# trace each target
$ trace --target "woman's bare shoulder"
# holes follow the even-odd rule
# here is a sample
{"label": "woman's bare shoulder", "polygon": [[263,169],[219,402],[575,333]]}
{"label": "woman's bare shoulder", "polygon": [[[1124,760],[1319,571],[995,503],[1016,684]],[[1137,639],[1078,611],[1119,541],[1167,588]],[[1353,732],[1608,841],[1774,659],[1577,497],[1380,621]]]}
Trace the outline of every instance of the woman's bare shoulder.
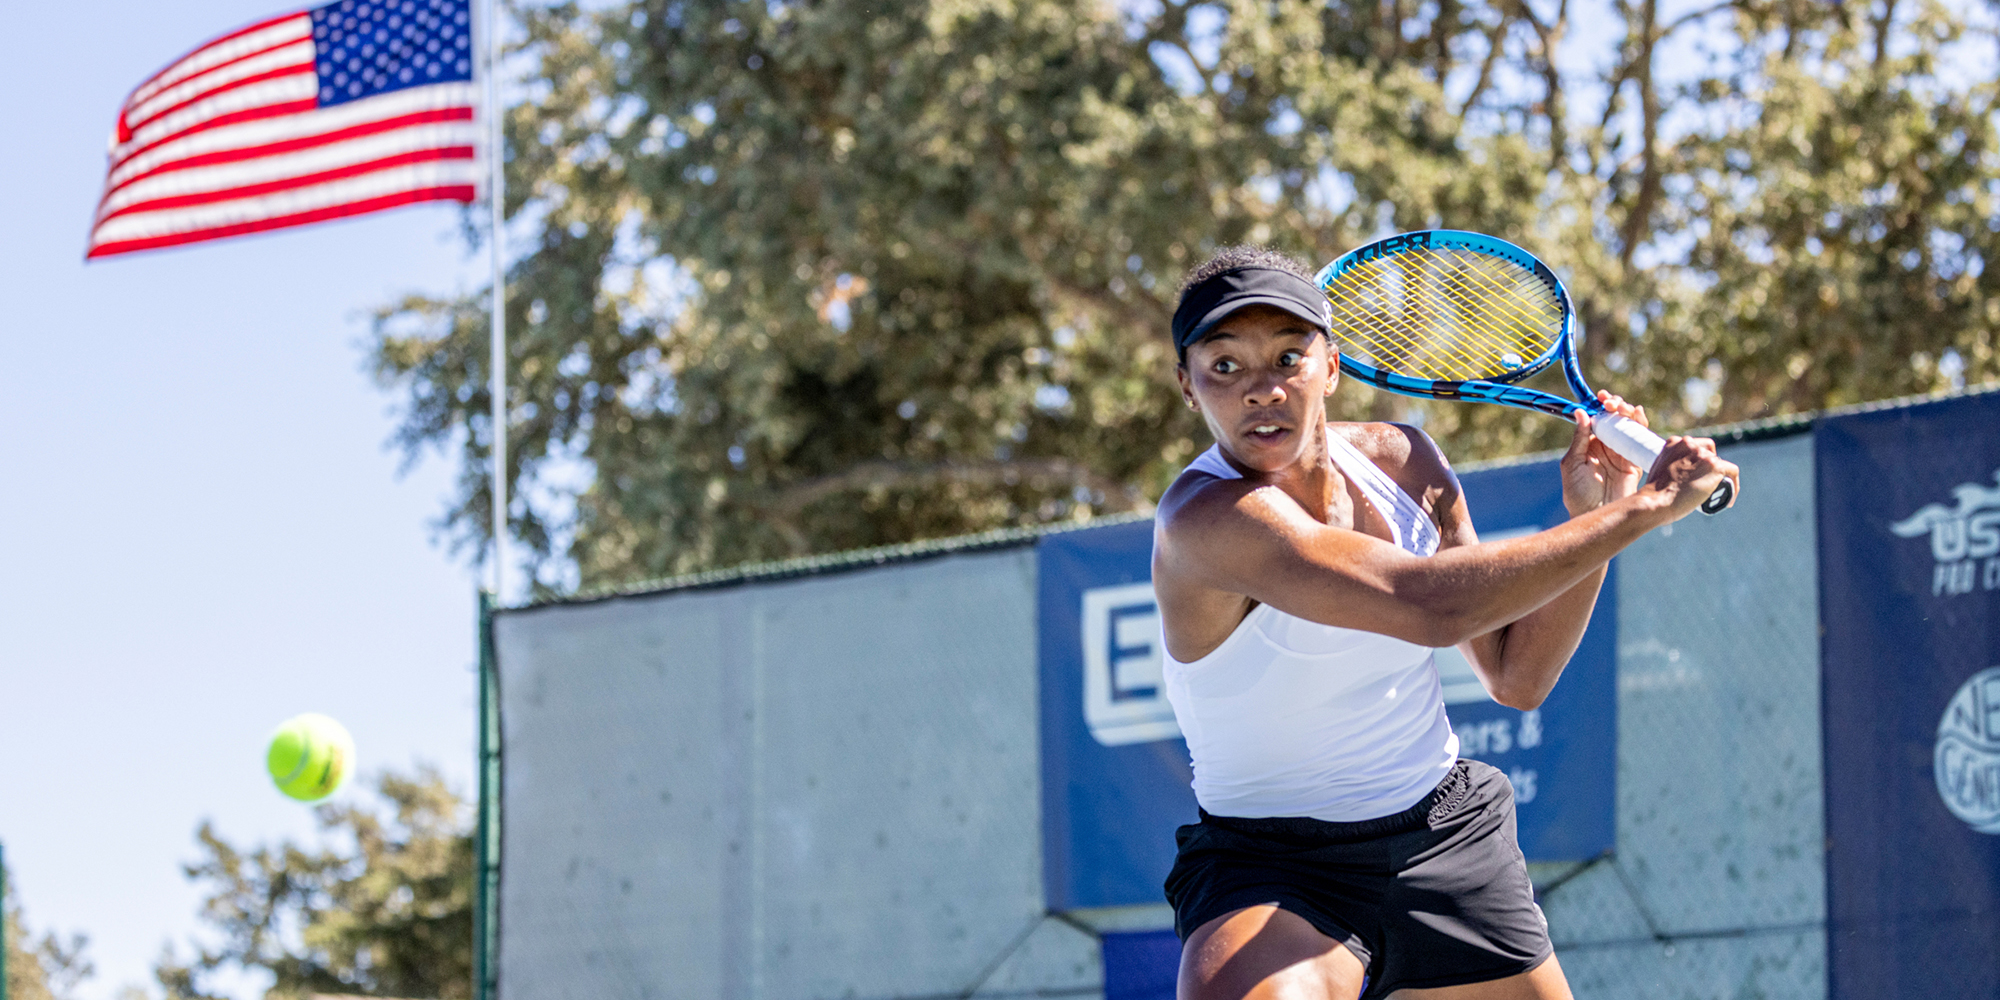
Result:
{"label": "woman's bare shoulder", "polygon": [[1156,510],[1156,522],[1160,531],[1171,534],[1198,525],[1212,522],[1213,516],[1221,511],[1235,509],[1245,495],[1255,491],[1257,485],[1241,478],[1226,478],[1196,469],[1189,469],[1182,472],[1163,494]]}
{"label": "woman's bare shoulder", "polygon": [[1329,432],[1338,433],[1416,496],[1429,489],[1456,489],[1456,478],[1442,452],[1421,428],[1409,424],[1390,422],[1329,422]]}
{"label": "woman's bare shoulder", "polygon": [[1268,555],[1272,546],[1290,545],[1316,522],[1280,487],[1253,477],[1235,478],[1218,476],[1191,469],[1180,476],[1163,495],[1155,513],[1155,571],[1162,566],[1184,565],[1187,560],[1200,565],[1234,562],[1253,553]]}

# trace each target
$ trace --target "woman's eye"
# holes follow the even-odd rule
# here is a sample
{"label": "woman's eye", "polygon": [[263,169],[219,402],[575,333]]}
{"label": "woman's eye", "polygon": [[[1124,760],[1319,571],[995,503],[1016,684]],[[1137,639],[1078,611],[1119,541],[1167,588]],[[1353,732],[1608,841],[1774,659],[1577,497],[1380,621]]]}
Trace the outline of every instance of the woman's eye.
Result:
{"label": "woman's eye", "polygon": [[1301,363],[1305,356],[1303,352],[1297,351],[1287,351],[1279,358],[1279,364],[1283,366],[1293,366]]}
{"label": "woman's eye", "polygon": [[1214,369],[1217,373],[1224,374],[1231,374],[1238,370],[1239,366],[1234,361],[1226,360],[1222,360],[1215,363]]}

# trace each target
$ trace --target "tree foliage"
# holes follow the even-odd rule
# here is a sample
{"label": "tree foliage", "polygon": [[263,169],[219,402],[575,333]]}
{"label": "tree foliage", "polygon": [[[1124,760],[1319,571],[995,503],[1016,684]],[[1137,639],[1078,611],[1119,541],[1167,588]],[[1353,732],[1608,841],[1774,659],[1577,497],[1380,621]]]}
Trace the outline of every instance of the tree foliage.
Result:
{"label": "tree foliage", "polygon": [[7,872],[4,898],[0,898],[5,915],[4,946],[6,950],[5,996],[11,1000],[68,1000],[75,995],[76,987],[96,972],[86,954],[88,937],[74,932],[66,939],[47,931],[37,938],[28,929],[21,906],[15,896],[13,880]]}
{"label": "tree foliage", "polygon": [[[1673,428],[1928,390],[1998,375],[1996,277],[1982,266],[1996,248],[1993,38],[1969,31],[1968,14],[1929,0],[1735,0],[1695,6],[1648,0],[1155,0],[761,0],[524,7],[528,96],[507,117],[509,213],[533,239],[510,270],[510,422],[513,531],[530,544],[543,586],[602,585],[752,560],[1145,508],[1207,438],[1173,393],[1166,328],[1181,273],[1217,245],[1257,241],[1321,262],[1383,231],[1447,225],[1523,242],[1566,274],[1584,320],[1593,382],[1625,391]],[[401,445],[459,448],[460,494],[446,522],[462,541],[481,546],[489,517],[485,299],[408,298],[379,312],[376,371],[407,399]],[[1418,420],[1458,458],[1495,457],[1559,444],[1560,423],[1497,408],[1409,402],[1354,385],[1335,395],[1335,417]]]}
{"label": "tree foliage", "polygon": [[208,983],[218,969],[261,970],[275,977],[268,998],[284,1000],[322,993],[450,999],[470,997],[475,855],[464,805],[435,772],[425,768],[410,777],[383,772],[375,786],[389,813],[361,804],[321,805],[316,811],[324,841],[311,849],[291,842],[245,850],[228,843],[205,821],[196,834],[204,856],[183,871],[206,890],[201,916],[221,939],[218,947],[197,946],[190,962],[165,955],[154,971],[169,1000],[212,1000]]}

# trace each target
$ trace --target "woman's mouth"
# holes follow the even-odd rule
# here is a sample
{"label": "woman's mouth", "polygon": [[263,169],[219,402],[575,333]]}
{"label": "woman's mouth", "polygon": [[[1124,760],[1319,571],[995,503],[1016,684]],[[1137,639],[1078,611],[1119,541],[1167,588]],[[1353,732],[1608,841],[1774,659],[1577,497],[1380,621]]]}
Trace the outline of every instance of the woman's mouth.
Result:
{"label": "woman's mouth", "polygon": [[1285,434],[1286,430],[1283,426],[1273,423],[1252,424],[1248,430],[1249,435],[1254,439],[1264,442],[1272,442],[1277,440]]}

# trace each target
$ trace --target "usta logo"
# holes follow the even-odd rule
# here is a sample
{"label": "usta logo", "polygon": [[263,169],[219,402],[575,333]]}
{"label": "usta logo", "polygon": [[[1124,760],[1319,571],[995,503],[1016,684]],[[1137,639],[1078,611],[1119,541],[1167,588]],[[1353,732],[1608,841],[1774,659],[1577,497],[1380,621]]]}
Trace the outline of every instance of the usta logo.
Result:
{"label": "usta logo", "polygon": [[1977,590],[2000,591],[2000,469],[1994,475],[1996,486],[1988,487],[1975,482],[1959,484],[1951,491],[1957,503],[1950,508],[1940,503],[1927,504],[1906,519],[1890,524],[1890,530],[1899,537],[1914,538],[1928,534],[1935,563],[1932,586],[1934,596],[1957,596]]}

